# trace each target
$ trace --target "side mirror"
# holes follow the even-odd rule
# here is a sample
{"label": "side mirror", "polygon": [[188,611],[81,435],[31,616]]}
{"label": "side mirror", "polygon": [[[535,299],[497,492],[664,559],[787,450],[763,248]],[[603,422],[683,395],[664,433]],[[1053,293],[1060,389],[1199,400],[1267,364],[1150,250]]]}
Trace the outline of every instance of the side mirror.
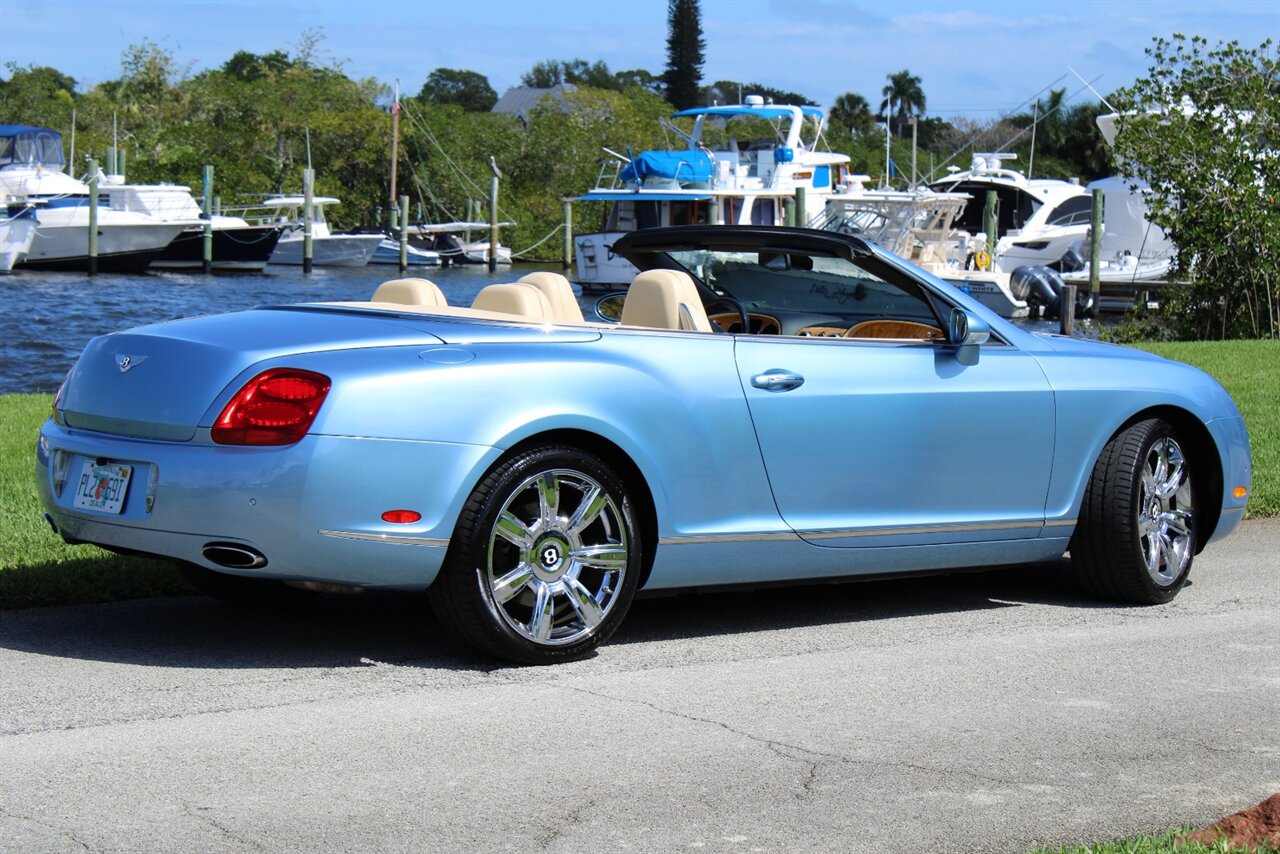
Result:
{"label": "side mirror", "polygon": [[961,347],[986,343],[990,337],[990,328],[983,320],[958,308],[954,308],[949,319],[947,334],[947,343],[953,346]]}
{"label": "side mirror", "polygon": [[977,364],[980,345],[986,343],[990,337],[990,328],[981,318],[974,316],[959,308],[954,308],[949,319],[947,333],[947,341],[950,346],[955,347],[955,358],[961,365],[970,366]]}
{"label": "side mirror", "polygon": [[622,290],[605,294],[595,302],[595,313],[600,320],[611,323],[620,323],[621,321],[626,292]]}

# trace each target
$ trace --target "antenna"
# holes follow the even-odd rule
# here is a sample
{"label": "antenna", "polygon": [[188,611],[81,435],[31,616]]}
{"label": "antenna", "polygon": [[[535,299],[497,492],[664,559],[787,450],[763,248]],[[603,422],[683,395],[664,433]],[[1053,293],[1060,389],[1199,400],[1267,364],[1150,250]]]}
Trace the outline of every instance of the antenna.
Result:
{"label": "antenna", "polygon": [[[1090,81],[1088,81],[1073,68],[1068,66],[1069,71],[1077,77],[1099,100],[1104,105],[1113,112],[1117,112],[1116,108],[1111,104],[1092,86]],[[1095,80],[1100,79],[1095,77]]]}
{"label": "antenna", "polygon": [[309,131],[309,126],[304,128],[307,159],[307,168],[312,169],[310,142]]}

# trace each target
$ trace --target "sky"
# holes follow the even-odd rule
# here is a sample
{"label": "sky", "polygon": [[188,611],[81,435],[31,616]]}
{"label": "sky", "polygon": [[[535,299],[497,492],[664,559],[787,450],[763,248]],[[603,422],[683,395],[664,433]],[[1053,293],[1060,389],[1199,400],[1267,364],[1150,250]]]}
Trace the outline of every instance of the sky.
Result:
{"label": "sky", "polygon": [[[1280,0],[754,0],[701,0],[705,43],[704,83],[722,79],[751,81],[807,95],[827,108],[843,92],[861,93],[877,108],[888,75],[904,69],[921,78],[928,115],[986,120],[1016,111],[1050,88],[1066,88],[1068,103],[1094,99],[1080,76],[1103,95],[1144,75],[1150,63],[1144,52],[1155,36],[1201,35],[1213,42],[1234,39],[1253,49],[1269,38],[1280,43]],[[612,71],[643,68],[659,75],[665,65],[667,0],[149,0],[0,0],[0,66],[51,66],[76,79],[83,89],[120,76],[124,49],[147,38],[173,54],[179,66],[193,73],[222,65],[236,50],[294,52],[306,30],[320,33],[319,56],[355,78],[373,78],[416,95],[431,70],[441,67],[479,71],[500,95],[537,62],[548,59],[604,60]],[[21,121],[21,116],[0,116],[0,121]]]}

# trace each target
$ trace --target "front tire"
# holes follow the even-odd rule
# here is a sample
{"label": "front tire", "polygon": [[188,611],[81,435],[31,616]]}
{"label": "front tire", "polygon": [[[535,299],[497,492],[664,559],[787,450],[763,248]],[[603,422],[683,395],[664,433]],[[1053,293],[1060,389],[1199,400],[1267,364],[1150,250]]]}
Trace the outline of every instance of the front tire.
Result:
{"label": "front tire", "polygon": [[1196,519],[1190,464],[1172,427],[1162,420],[1152,419],[1133,424],[1113,438],[1104,449],[1091,476],[1071,546],[1072,568],[1085,591],[1100,598],[1148,604],[1164,603],[1173,599],[1185,584],[1190,571],[1196,543]]}
{"label": "front tire", "polygon": [[607,464],[592,454],[566,446],[550,445],[525,450],[496,466],[476,487],[463,510],[439,577],[429,591],[432,606],[443,625],[462,641],[488,655],[526,664],[548,664],[581,658],[607,639],[624,619],[639,582],[642,546],[631,499],[625,484]]}

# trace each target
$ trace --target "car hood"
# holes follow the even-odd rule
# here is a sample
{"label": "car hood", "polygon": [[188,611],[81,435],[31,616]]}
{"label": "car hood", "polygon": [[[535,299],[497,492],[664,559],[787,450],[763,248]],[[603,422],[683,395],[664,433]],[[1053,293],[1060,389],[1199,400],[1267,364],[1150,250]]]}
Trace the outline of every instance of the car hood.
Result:
{"label": "car hood", "polygon": [[66,425],[122,435],[174,440],[190,439],[215,400],[232,381],[256,363],[302,353],[387,346],[441,345],[442,340],[423,325],[365,314],[285,309],[262,309],[155,324],[95,338],[89,343],[69,374],[62,393],[61,412]]}

